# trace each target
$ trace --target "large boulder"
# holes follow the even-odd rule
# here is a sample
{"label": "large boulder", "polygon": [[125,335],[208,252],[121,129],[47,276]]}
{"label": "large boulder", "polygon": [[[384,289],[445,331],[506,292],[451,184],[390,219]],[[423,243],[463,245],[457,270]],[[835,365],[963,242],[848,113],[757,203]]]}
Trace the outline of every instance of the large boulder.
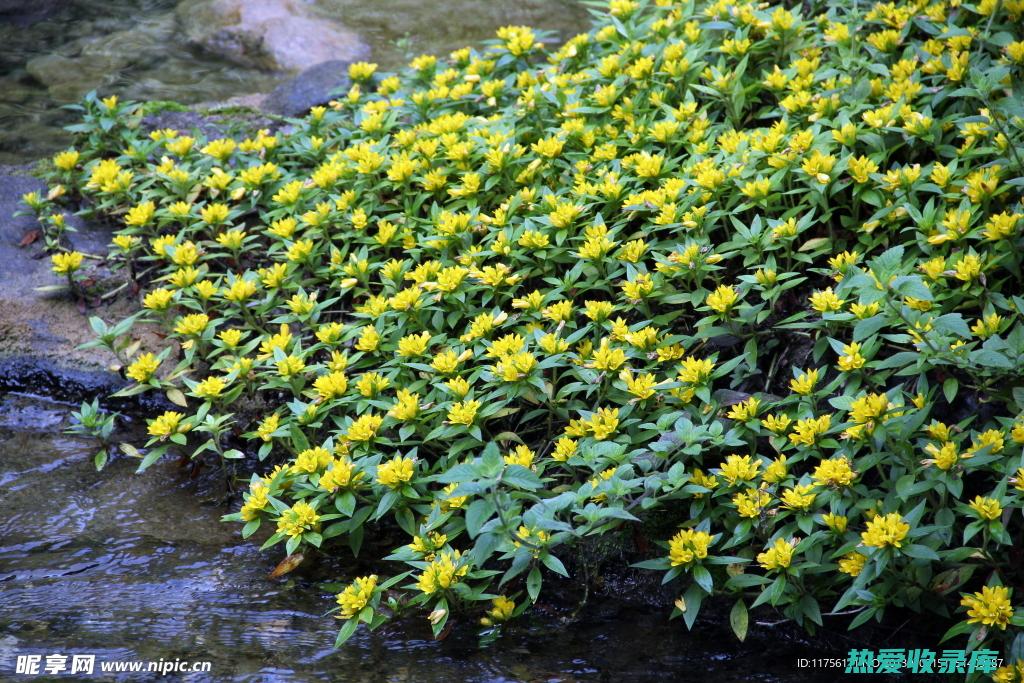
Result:
{"label": "large boulder", "polygon": [[318,14],[313,6],[296,0],[262,0],[255,2],[244,0],[184,0],[177,6],[177,16],[187,40],[194,45],[242,65],[273,71],[298,72],[316,64],[332,60],[355,61],[368,57],[370,50],[357,34],[333,20]]}

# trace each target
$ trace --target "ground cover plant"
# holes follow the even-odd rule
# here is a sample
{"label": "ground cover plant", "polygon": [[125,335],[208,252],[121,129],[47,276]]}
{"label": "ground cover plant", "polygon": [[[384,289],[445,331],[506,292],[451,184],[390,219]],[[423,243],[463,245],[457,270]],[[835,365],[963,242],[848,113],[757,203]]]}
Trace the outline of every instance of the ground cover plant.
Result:
{"label": "ground cover plant", "polygon": [[[280,131],[217,140],[174,129],[143,132],[140,106],[91,96],[83,105],[77,146],[53,158],[50,195],[27,197],[57,248],[64,228],[58,209],[67,202],[120,225],[109,258],[143,286],[140,315],[113,325],[94,320],[99,342],[118,354],[135,391],[164,391],[180,408],[152,418],[139,470],[168,452],[233,461],[255,453],[261,463],[231,521],[286,553],[358,553],[367,537],[393,540],[392,573],[357,577],[338,594],[339,641],[411,608],[421,608],[439,634],[453,613],[471,614],[493,628],[526,609],[582,542],[656,520],[668,530],[638,566],[661,573],[680,595],[671,611],[691,627],[709,595],[730,600],[734,629],[744,635],[749,607],[773,608],[813,630],[825,614],[845,614],[852,629],[897,608],[936,613],[955,623],[948,636],[1007,657],[999,681],[1024,677],[1021,551],[1024,492],[1024,332],[1021,294],[1024,1],[1010,0],[782,4],[613,0],[595,10],[594,29],[555,47],[527,27],[503,27],[494,41],[440,58],[420,55],[400,75],[353,63],[351,90]],[[141,352],[131,333],[137,322],[157,323],[167,334],[164,352]],[[53,269],[81,288],[83,256],[58,250]]]}

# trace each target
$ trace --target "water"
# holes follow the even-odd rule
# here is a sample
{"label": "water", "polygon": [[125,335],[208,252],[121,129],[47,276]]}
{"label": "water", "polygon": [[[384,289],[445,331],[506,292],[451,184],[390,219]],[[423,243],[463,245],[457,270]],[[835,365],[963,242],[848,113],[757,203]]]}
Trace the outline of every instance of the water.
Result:
{"label": "water", "polygon": [[476,625],[463,619],[444,641],[431,641],[427,623],[421,615],[371,634],[361,631],[339,651],[332,648],[339,622],[324,613],[331,607],[333,594],[324,583],[346,580],[365,569],[326,560],[277,580],[267,578],[276,557],[237,537],[237,527],[217,521],[227,509],[220,477],[211,471],[194,478],[174,460],[165,458],[143,475],[133,475],[134,463],[122,456],[98,474],[91,465],[92,447],[63,433],[70,405],[15,393],[0,395],[0,500],[5,514],[0,519],[0,680],[11,680],[16,654],[94,654],[99,661],[176,659],[212,662],[211,674],[188,680],[393,682],[508,681],[530,682],[703,680],[825,681],[834,675],[795,668],[797,657],[841,656],[854,642],[835,637],[811,642],[782,631],[754,626],[745,645],[737,643],[723,619],[702,619],[691,635],[680,621],[668,621],[666,611],[602,594],[594,595],[576,620],[566,621],[567,609],[543,604],[490,647],[480,648]]}
{"label": "water", "polygon": [[[33,8],[0,15],[0,163],[18,163],[37,159],[67,145],[70,138],[60,129],[74,118],[59,106],[77,101],[90,89],[135,100],[170,100],[186,103],[222,101],[233,96],[269,91],[282,77],[233,64],[188,46],[173,16],[176,0],[10,0],[0,3],[0,12],[10,4]],[[372,58],[388,70],[403,65],[411,54],[442,53],[492,37],[497,27],[509,24],[526,24],[553,31],[558,41],[588,28],[586,9],[573,0],[317,0],[318,9],[355,30],[372,49]]]}

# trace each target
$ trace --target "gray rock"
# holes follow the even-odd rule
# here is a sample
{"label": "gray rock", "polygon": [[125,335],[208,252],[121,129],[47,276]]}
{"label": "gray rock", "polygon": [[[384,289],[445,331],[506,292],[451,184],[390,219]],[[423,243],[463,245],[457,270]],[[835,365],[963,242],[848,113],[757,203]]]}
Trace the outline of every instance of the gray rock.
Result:
{"label": "gray rock", "polygon": [[332,60],[355,61],[366,58],[370,51],[357,34],[332,19],[319,15],[311,5],[295,0],[262,0],[255,2],[244,0],[184,0],[177,6],[177,17],[187,40],[194,45],[242,65],[273,71],[297,72],[319,63]]}
{"label": "gray rock", "polygon": [[312,66],[275,88],[260,104],[261,109],[270,113],[292,117],[304,115],[311,107],[326,103],[336,94],[349,88],[351,83],[347,73],[349,62],[341,60],[332,60]]}

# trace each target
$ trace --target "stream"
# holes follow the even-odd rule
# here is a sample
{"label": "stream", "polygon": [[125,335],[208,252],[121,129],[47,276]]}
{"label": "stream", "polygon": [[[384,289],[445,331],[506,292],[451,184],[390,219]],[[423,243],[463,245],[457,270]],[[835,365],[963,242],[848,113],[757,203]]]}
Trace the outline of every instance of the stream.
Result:
{"label": "stream", "polygon": [[[798,670],[797,657],[844,656],[842,641],[826,646],[752,625],[747,643],[739,644],[724,619],[701,619],[690,634],[680,620],[668,621],[668,611],[617,598],[593,596],[578,618],[567,624],[550,607],[513,625],[493,644],[481,648],[475,625],[464,620],[444,641],[432,641],[427,621],[419,615],[373,633],[362,630],[339,651],[332,648],[339,622],[324,614],[334,603],[323,582],[349,579],[343,566],[324,565],[275,580],[267,578],[277,557],[240,538],[236,526],[218,522],[225,508],[222,481],[214,471],[191,480],[174,459],[164,458],[143,475],[134,475],[135,462],[121,455],[99,473],[92,466],[93,445],[62,433],[73,405],[11,391],[0,395],[0,495],[4,512],[0,525],[0,680],[51,680],[44,677],[9,677],[15,655],[94,654],[97,661],[160,660],[210,661],[211,673],[184,676],[182,680],[418,682],[479,681],[565,682],[580,681],[827,681],[835,677],[826,670]],[[151,680],[152,676],[125,674],[104,676],[97,674],[81,680]]]}
{"label": "stream", "polygon": [[[74,121],[74,115],[60,107],[78,101],[90,89],[132,100],[170,100],[187,104],[225,100],[234,96],[269,91],[286,76],[237,65],[187,44],[173,13],[178,0],[0,0],[0,165],[33,161],[69,145],[70,137],[61,127]],[[493,37],[498,26],[524,24],[551,31],[558,42],[587,29],[590,23],[585,8],[574,0],[387,0],[316,0],[316,10],[355,31],[371,48],[371,58],[389,71],[403,66],[411,56],[423,53],[442,54]]]}

